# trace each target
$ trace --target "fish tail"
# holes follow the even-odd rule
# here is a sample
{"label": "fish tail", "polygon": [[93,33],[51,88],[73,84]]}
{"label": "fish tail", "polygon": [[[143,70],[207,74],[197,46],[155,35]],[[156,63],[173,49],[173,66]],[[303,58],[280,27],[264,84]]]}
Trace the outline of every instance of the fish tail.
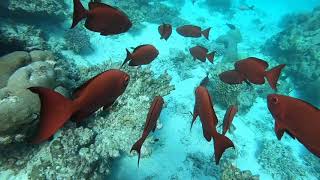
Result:
{"label": "fish tail", "polygon": [[208,54],[206,55],[208,56],[206,56],[208,60],[209,60],[212,64],[214,59],[215,53],[215,51],[212,52]]}
{"label": "fish tail", "polygon": [[140,138],[132,147],[130,151],[130,154],[134,149],[138,154],[138,168],[139,166],[141,152],[141,148],[143,144],[145,139],[144,138]]}
{"label": "fish tail", "polygon": [[282,65],[279,65],[266,72],[266,77],[268,82],[272,89],[276,90],[277,82],[279,78],[280,74],[282,70],[285,66],[285,64],[280,64]]}
{"label": "fish tail", "polygon": [[216,164],[219,164],[220,159],[225,150],[231,147],[235,148],[234,147],[234,145],[232,141],[227,137],[221,134],[217,133],[216,134],[213,138],[214,138],[214,144],[215,160]]}
{"label": "fish tail", "polygon": [[128,49],[126,49],[127,54],[126,58],[121,66],[121,67],[129,61],[132,57],[132,56]]}
{"label": "fish tail", "polygon": [[73,16],[73,20],[72,24],[71,29],[75,27],[81,20],[87,16],[87,10],[85,9],[80,1],[81,0],[73,0],[74,8]]}
{"label": "fish tail", "polygon": [[211,28],[209,28],[205,29],[205,30],[201,32],[204,37],[209,40],[209,35]]}
{"label": "fish tail", "polygon": [[30,87],[29,90],[34,93],[39,95],[40,100],[41,104],[40,115],[39,129],[37,133],[36,137],[31,140],[31,143],[37,144],[49,139],[58,129],[62,127],[67,120],[71,117],[74,111],[74,103],[60,94],[50,89],[42,87]]}

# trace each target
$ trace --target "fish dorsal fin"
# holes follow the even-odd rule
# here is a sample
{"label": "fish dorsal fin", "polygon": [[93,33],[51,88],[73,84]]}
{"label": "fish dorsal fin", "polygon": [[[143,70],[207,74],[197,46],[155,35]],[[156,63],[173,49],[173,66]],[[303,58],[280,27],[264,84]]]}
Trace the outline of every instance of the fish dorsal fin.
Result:
{"label": "fish dorsal fin", "polygon": [[74,90],[73,95],[72,93],[72,98],[75,99],[79,97],[79,95],[80,97],[83,91],[90,83],[92,81],[97,77],[104,73],[105,72],[102,72],[95,76],[90,79]]}
{"label": "fish dorsal fin", "polygon": [[89,10],[92,10],[99,7],[109,8],[113,9],[118,10],[118,9],[109,5],[103,3],[95,2],[89,2],[88,7],[89,5]]}
{"label": "fish dorsal fin", "polygon": [[278,118],[275,122],[275,125],[274,130],[278,139],[278,140],[282,140],[281,139],[283,135],[286,130],[285,130],[283,126],[282,128],[282,124],[279,122]]}
{"label": "fish dorsal fin", "polygon": [[148,46],[146,45],[140,45],[135,48],[134,49],[132,53],[132,54],[138,50],[139,49],[145,46]]}
{"label": "fish dorsal fin", "polygon": [[261,65],[266,69],[268,68],[269,64],[265,61],[261,59],[253,57],[251,57],[247,58],[253,60]]}

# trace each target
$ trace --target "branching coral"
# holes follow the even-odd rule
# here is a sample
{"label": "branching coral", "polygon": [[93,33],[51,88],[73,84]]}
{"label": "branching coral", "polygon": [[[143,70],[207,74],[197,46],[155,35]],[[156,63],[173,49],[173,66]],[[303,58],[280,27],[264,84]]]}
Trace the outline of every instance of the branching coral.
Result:
{"label": "branching coral", "polygon": [[80,27],[76,27],[76,28],[68,30],[64,35],[64,37],[66,44],[66,48],[71,50],[78,54],[86,52],[91,51],[93,50],[91,46],[90,40],[90,36],[89,36],[84,28]]}

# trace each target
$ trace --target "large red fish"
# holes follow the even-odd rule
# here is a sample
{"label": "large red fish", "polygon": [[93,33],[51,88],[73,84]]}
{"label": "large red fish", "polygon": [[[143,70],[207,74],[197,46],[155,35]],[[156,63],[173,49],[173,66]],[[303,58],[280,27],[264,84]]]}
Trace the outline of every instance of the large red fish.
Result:
{"label": "large red fish", "polygon": [[235,67],[235,71],[228,71],[223,73],[219,75],[220,79],[226,83],[233,84],[241,83],[246,80],[251,83],[256,84],[264,84],[265,82],[265,77],[272,89],[276,90],[277,82],[279,78],[280,74],[282,70],[285,66],[284,64],[279,65],[267,71],[268,66],[269,66],[267,62],[263,60],[254,57],[250,57],[245,59],[237,61],[234,65]]}
{"label": "large red fish", "polygon": [[189,50],[194,59],[194,60],[198,59],[203,62],[207,61],[205,60],[207,59],[212,63],[213,63],[213,59],[214,59],[215,52],[208,53],[208,49],[205,48],[201,46],[196,46],[189,49]]}
{"label": "large red fish", "polygon": [[231,105],[226,112],[224,118],[223,123],[222,127],[223,125],[223,131],[222,133],[224,136],[229,129],[232,124],[232,122],[238,110],[236,105]]}
{"label": "large red fish", "polygon": [[156,96],[153,101],[150,107],[146,120],[143,132],[141,137],[132,147],[130,151],[130,154],[134,149],[138,154],[138,167],[139,165],[141,151],[141,148],[144,142],[148,136],[151,131],[154,132],[156,128],[158,118],[159,118],[161,111],[163,107],[164,101],[162,97],[160,96]]}
{"label": "large red fish", "polygon": [[129,66],[136,66],[148,64],[152,62],[159,54],[159,52],[153,45],[148,44],[144,45],[141,45],[135,48],[131,54],[127,48],[126,50],[127,54],[126,58],[121,66],[121,67],[129,61]]}
{"label": "large red fish", "polygon": [[282,137],[285,131],[293,138],[297,138],[297,140],[303,144],[307,149],[315,155],[320,158],[320,110],[307,102],[302,100],[287,96],[275,94],[272,94],[267,97],[268,108],[272,115],[275,120],[275,125],[274,130],[278,139],[281,140]]}
{"label": "large red fish", "polygon": [[78,123],[102,107],[106,108],[112,105],[115,101],[125,90],[128,84],[130,78],[128,74],[122,71],[111,69],[100,74],[94,77],[85,83],[75,91],[73,100],[69,100],[60,94],[50,89],[42,87],[32,87],[28,89],[38,94],[41,101],[40,122],[39,129],[36,136],[32,142],[35,143],[40,143],[52,137],[56,131],[62,127],[67,120],[71,117]]}
{"label": "large red fish", "polygon": [[161,36],[160,39],[163,39],[168,40],[169,36],[170,37],[172,33],[172,26],[169,24],[163,24],[158,27],[158,31]]}
{"label": "large red fish", "polygon": [[200,120],[202,124],[203,134],[205,138],[208,142],[210,142],[212,137],[214,141],[214,145],[215,159],[216,164],[219,164],[220,159],[225,150],[229,148],[234,146],[233,142],[227,137],[217,132],[216,127],[218,123],[218,119],[212,105],[211,97],[210,96],[207,89],[203,86],[199,86],[196,90],[196,97],[195,104],[191,126],[191,128],[198,115],[199,117],[200,115]]}
{"label": "large red fish", "polygon": [[132,24],[128,17],[125,13],[118,9],[109,5],[98,2],[94,2],[90,1],[88,7],[89,5],[89,10],[86,10],[81,3],[80,0],[73,0],[74,8],[73,18],[73,22],[71,28],[74,28],[81,20],[86,18],[85,27],[90,30],[96,32],[100,32],[101,35],[113,35],[122,33],[127,32],[131,28]]}
{"label": "large red fish", "polygon": [[185,37],[194,37],[196,38],[201,37],[202,34],[206,39],[209,39],[209,33],[211,28],[208,28],[202,31],[200,27],[192,25],[186,25],[179,27],[176,29],[177,33]]}

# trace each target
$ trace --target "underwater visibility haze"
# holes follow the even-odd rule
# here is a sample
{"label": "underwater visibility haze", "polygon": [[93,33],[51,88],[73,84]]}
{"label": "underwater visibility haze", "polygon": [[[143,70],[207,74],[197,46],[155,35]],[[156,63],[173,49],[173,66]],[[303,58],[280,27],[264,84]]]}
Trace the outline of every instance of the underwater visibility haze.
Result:
{"label": "underwater visibility haze", "polygon": [[318,180],[320,176],[320,0],[280,0],[276,1],[260,0],[66,0],[1,0],[0,5],[0,180],[66,179],[167,180],[191,179],[244,180]]}

